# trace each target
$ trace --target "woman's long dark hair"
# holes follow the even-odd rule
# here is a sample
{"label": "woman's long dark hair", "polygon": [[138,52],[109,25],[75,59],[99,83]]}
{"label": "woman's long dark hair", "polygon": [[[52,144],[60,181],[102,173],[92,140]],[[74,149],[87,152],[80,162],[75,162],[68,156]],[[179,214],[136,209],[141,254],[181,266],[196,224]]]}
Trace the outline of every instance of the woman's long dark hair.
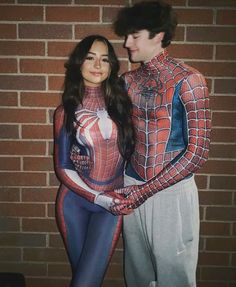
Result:
{"label": "woman's long dark hair", "polygon": [[102,89],[105,101],[106,108],[110,117],[115,123],[118,129],[118,146],[121,154],[127,161],[130,157],[134,148],[134,130],[131,117],[132,109],[132,103],[125,90],[124,83],[122,79],[118,77],[118,72],[120,67],[119,62],[112,46],[106,38],[100,35],[89,35],[76,45],[68,60],[65,64],[66,71],[64,85],[64,91],[62,97],[62,101],[65,112],[65,121],[66,129],[69,134],[73,134],[74,132],[75,111],[79,105],[83,105],[84,90],[85,90],[83,78],[81,72],[81,67],[94,41],[100,41],[106,44],[108,48],[108,58],[110,66],[110,75],[102,84]]}

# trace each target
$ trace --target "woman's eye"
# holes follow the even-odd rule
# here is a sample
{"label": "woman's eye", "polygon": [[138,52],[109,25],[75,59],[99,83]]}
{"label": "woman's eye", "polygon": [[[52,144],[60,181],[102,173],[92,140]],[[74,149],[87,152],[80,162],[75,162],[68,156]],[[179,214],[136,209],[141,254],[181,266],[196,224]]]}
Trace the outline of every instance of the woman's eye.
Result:
{"label": "woman's eye", "polygon": [[101,61],[108,63],[109,63],[109,62],[108,58],[105,58]]}
{"label": "woman's eye", "polygon": [[92,56],[88,56],[84,59],[89,60],[93,60],[93,57]]}

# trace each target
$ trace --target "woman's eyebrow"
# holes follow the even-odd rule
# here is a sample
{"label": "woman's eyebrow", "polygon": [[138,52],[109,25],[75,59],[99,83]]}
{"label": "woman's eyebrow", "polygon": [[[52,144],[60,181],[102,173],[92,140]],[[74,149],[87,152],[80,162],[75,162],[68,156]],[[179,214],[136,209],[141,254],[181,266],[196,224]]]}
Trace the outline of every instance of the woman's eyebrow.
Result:
{"label": "woman's eyebrow", "polygon": [[[96,55],[96,53],[89,51],[88,54],[91,54]],[[107,56],[108,58],[108,54],[104,54],[102,55],[100,56]]]}

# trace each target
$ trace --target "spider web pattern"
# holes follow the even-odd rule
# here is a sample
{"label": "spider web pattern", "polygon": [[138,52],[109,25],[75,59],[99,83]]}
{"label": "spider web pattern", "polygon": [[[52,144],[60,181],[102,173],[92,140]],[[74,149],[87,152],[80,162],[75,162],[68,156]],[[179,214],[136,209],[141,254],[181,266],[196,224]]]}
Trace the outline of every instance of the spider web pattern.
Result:
{"label": "spider web pattern", "polygon": [[[136,150],[132,157],[132,166],[141,178],[148,182],[142,186],[142,190],[150,194],[174,184],[197,170],[201,167],[208,157],[210,138],[210,117],[208,91],[204,78],[198,71],[169,57],[166,50],[162,54],[143,65],[138,69],[125,74],[125,79],[133,104],[133,118],[136,130],[137,139]],[[181,119],[185,118],[186,124],[178,125],[179,134],[186,135],[187,139],[185,145],[180,147],[178,146],[170,145],[170,137],[176,131],[171,129],[180,118],[180,113],[174,113],[174,108],[182,113]],[[176,108],[175,98],[178,100]],[[175,136],[178,142],[179,137]]]}
{"label": "spider web pattern", "polygon": [[87,93],[82,105],[75,113],[77,121],[77,129],[76,136],[78,143],[86,148],[87,153],[93,161],[93,166],[90,171],[80,174],[84,181],[92,188],[98,191],[112,190],[116,186],[120,186],[123,182],[122,174],[123,168],[123,160],[119,152],[117,142],[117,129],[115,123],[110,118],[106,110],[103,96],[94,90],[93,93],[91,91]]}

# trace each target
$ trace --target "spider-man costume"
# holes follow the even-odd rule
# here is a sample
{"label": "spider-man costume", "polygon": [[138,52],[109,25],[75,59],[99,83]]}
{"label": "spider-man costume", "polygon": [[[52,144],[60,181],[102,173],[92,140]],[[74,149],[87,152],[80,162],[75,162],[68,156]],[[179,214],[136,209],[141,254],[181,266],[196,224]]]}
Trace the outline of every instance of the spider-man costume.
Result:
{"label": "spider-man costume", "polygon": [[[125,276],[128,287],[191,287],[197,286],[195,278],[198,254],[199,226],[199,215],[198,194],[193,174],[199,169],[208,158],[210,127],[210,117],[208,91],[204,78],[198,71],[168,56],[166,49],[148,62],[141,65],[137,70],[128,72],[124,76],[128,93],[133,101],[133,118],[136,135],[136,148],[126,172],[125,183],[126,187],[115,191],[133,200],[134,212],[124,217]],[[119,207],[115,206],[111,209],[119,214]]]}
{"label": "spider-man costume", "polygon": [[[77,122],[75,123],[76,131],[76,143],[72,136],[67,133],[64,123],[64,111],[62,106],[58,107],[55,113],[54,127],[55,129],[55,169],[58,177],[61,183],[58,194],[56,205],[59,228],[65,244],[72,267],[72,278],[71,287],[92,287],[101,286],[104,275],[110,259],[120,234],[121,224],[121,217],[112,215],[109,211],[96,204],[96,199],[101,192],[107,192],[116,188],[123,186],[123,176],[124,162],[119,152],[117,144],[117,129],[115,124],[108,115],[106,110],[103,96],[100,87],[96,88],[86,87],[83,105],[78,107],[75,114]],[[70,158],[71,147],[75,144],[79,145],[82,154],[88,155],[93,164],[90,170],[86,170],[78,174]]]}
{"label": "spider-man costume", "polygon": [[132,197],[135,201],[133,208],[137,207],[155,193],[175,184],[185,178],[190,176],[200,168],[208,158],[210,129],[210,116],[208,90],[203,76],[196,70],[168,56],[167,50],[164,50],[161,54],[144,64],[137,70],[126,73],[124,77],[127,87],[128,93],[132,99],[133,107],[133,119],[136,132],[136,147],[126,174],[139,180],[147,182],[143,185],[134,187],[129,187],[116,191]]}

